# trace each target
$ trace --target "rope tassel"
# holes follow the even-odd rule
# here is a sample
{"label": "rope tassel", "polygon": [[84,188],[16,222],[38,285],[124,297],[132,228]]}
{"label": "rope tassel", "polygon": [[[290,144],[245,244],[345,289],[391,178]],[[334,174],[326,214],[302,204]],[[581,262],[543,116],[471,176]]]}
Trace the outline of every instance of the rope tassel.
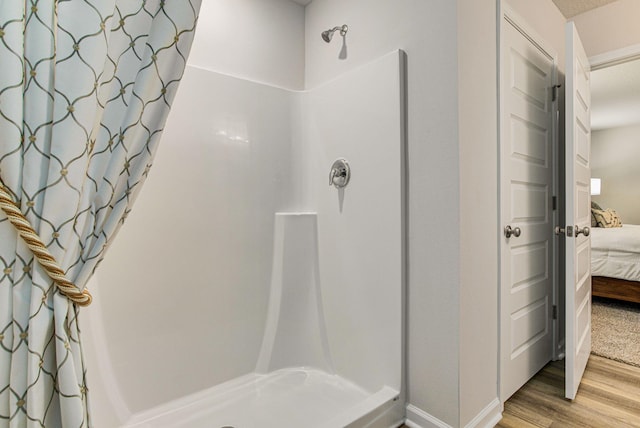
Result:
{"label": "rope tassel", "polygon": [[6,189],[3,182],[0,179],[0,207],[7,217],[9,221],[16,229],[18,233],[48,275],[54,282],[59,291],[74,303],[80,306],[87,306],[92,302],[92,297],[87,289],[81,290],[74,284],[66,278],[64,271],[60,268],[55,259],[50,253],[29,222],[22,213]]}

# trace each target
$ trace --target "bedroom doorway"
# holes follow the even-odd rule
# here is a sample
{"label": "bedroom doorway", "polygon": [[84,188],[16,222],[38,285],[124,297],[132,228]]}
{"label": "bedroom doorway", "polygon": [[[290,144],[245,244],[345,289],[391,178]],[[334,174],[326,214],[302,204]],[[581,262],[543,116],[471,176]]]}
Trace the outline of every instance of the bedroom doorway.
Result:
{"label": "bedroom doorway", "polygon": [[[592,265],[594,280],[594,295],[623,300],[640,300],[640,286],[634,283],[640,280],[640,264],[634,255],[639,249],[634,247],[638,239],[630,236],[635,225],[640,225],[640,170],[637,166],[640,155],[640,114],[640,58],[628,61],[608,63],[600,66],[592,74],[592,95],[593,105],[591,118],[593,127],[592,144],[592,179],[600,183],[600,188],[592,191],[593,213],[598,216],[600,226],[619,226],[616,222],[608,221],[602,215],[615,211],[627,233],[616,227],[605,228],[594,225],[592,247]],[[633,281],[628,283],[620,281]]]}
{"label": "bedroom doorway", "polygon": [[612,222],[608,224],[604,221],[592,228],[591,260],[593,273],[592,284],[594,298],[593,321],[594,337],[592,351],[600,355],[638,365],[640,360],[632,350],[638,341],[637,329],[633,325],[614,329],[609,327],[616,322],[625,322],[636,317],[640,307],[640,205],[640,170],[636,167],[640,156],[640,115],[640,44],[623,49],[591,58],[592,66],[596,69],[592,73],[592,178],[599,181],[600,189],[592,190],[593,212],[602,221],[600,210],[614,210],[621,221],[622,227],[597,227],[602,226],[618,226]]}
{"label": "bedroom doorway", "polygon": [[[581,173],[580,178],[572,183],[574,203],[578,198],[582,201],[573,207],[580,207],[573,217],[564,218],[568,207],[563,206],[565,198],[563,191],[565,179],[562,167],[556,168],[560,175],[554,183],[560,185],[561,189],[554,188],[554,195],[559,195],[558,204],[563,219],[554,223],[559,229],[560,239],[554,239],[553,251],[557,250],[556,243],[561,247],[552,263],[551,275],[561,275],[553,294],[557,299],[553,301],[552,311],[559,310],[558,319],[552,321],[552,328],[556,335],[554,342],[553,359],[560,359],[566,357],[567,366],[572,366],[573,373],[566,372],[567,383],[566,394],[570,399],[575,395],[580,379],[581,368],[588,358],[590,350],[591,324],[591,243],[586,235],[590,229],[590,153],[590,140],[579,136],[576,144],[581,145],[579,157],[583,157],[586,174]],[[508,350],[509,331],[508,292],[513,277],[508,270],[514,261],[504,252],[506,236],[502,236],[500,244],[500,289],[499,293],[500,323],[500,369],[499,396],[503,402],[508,391],[505,387],[505,356]],[[504,194],[509,185],[503,168],[505,148],[505,117],[503,95],[505,91],[504,82],[504,62],[499,62],[500,74],[500,163],[501,167],[499,175],[500,193],[500,223],[504,234],[513,237],[516,226],[510,224],[510,219],[506,213]],[[584,94],[570,93],[568,82],[562,82],[564,87],[560,90],[568,97],[573,96],[577,103],[584,106],[589,99],[589,84]],[[562,162],[567,159],[578,161],[575,155],[557,151],[557,147],[565,145],[560,142],[553,153],[553,162]],[[640,59],[640,44],[630,55],[628,48],[616,54]],[[590,57],[585,63],[582,73],[587,75],[588,81],[590,65],[594,65],[594,57]],[[500,31],[500,56],[504,58],[502,41],[504,32],[504,23],[501,18]],[[540,50],[539,39],[533,34],[528,34],[529,40]],[[564,254],[570,254],[573,259],[573,266],[569,266]],[[613,59],[609,53],[607,62],[620,61],[620,57]],[[584,136],[589,137],[591,133],[587,126],[583,131]],[[565,347],[570,348],[566,352],[572,352],[571,362],[565,352]],[[505,11],[504,2],[500,2],[503,10],[500,16],[504,18]],[[570,122],[565,128],[579,126],[574,122]],[[583,124],[589,125],[589,114]],[[571,338],[567,340],[564,336],[565,331]],[[563,273],[566,264],[569,269]],[[519,235],[524,236],[520,227]],[[552,200],[551,204],[555,205],[556,200]],[[571,325],[562,325],[565,321]],[[572,285],[564,287],[564,283]],[[570,346],[567,341],[574,342]],[[581,233],[577,236],[576,229]]]}
{"label": "bedroom doorway", "polygon": [[[590,176],[589,78],[590,66],[574,25],[567,23],[566,92],[566,135],[564,147],[564,218],[558,217],[557,206],[559,160],[557,138],[558,89],[556,72],[557,56],[540,37],[526,27],[526,23],[508,8],[504,6],[501,20],[500,35],[499,124],[500,134],[500,221],[503,228],[500,243],[500,371],[499,398],[503,403],[554,357],[561,342],[560,322],[564,317],[565,374],[566,398],[574,399],[591,349],[591,305],[589,180]],[[565,271],[563,293],[558,292],[556,257],[560,240],[564,243],[564,251],[559,260]],[[565,296],[563,308],[559,308],[556,297]]]}

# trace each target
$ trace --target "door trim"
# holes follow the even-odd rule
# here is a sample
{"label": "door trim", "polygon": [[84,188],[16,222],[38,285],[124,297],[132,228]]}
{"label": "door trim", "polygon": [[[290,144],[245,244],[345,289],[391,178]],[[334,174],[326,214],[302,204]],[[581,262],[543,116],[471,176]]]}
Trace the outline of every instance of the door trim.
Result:
{"label": "door trim", "polygon": [[588,59],[591,66],[591,71],[594,71],[611,66],[620,64],[638,59],[640,59],[640,44],[633,45],[589,57]]}
{"label": "door trim", "polygon": [[[504,26],[506,22],[510,24],[553,62],[553,68],[552,85],[558,85],[558,54],[547,41],[536,32],[503,0],[497,0],[498,19],[497,32],[497,92],[498,110],[497,119],[498,143],[497,147],[498,167],[498,199],[498,231],[501,231],[504,223],[502,216],[502,161],[501,157],[502,147],[502,117],[503,107],[501,85],[503,76],[501,47],[504,35]],[[498,397],[502,397],[502,328],[502,288],[503,284],[502,271],[503,266],[502,255],[502,236],[498,234],[498,253],[497,257],[498,261],[498,315]],[[553,101],[552,110],[556,118],[552,122],[552,166],[553,170],[552,181],[552,192],[559,202],[558,152],[559,126],[559,98]],[[558,267],[559,247],[559,238],[553,234],[552,251],[552,305],[559,306],[559,271]],[[554,360],[562,357],[560,347],[559,316],[553,321],[552,328],[553,351],[549,358]],[[557,204],[552,219],[553,225],[558,225],[560,209]]]}

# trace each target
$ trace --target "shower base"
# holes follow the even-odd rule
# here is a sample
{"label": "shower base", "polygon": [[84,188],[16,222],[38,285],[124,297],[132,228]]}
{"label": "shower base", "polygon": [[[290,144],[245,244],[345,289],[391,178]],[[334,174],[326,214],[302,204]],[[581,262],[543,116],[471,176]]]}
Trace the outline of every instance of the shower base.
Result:
{"label": "shower base", "polygon": [[373,425],[398,398],[399,393],[387,386],[372,394],[336,375],[331,375],[319,370],[303,368],[279,370],[265,375],[255,374],[246,375],[209,389],[180,399],[154,409],[134,415],[124,428],[280,428],[284,426],[314,428],[360,427]]}

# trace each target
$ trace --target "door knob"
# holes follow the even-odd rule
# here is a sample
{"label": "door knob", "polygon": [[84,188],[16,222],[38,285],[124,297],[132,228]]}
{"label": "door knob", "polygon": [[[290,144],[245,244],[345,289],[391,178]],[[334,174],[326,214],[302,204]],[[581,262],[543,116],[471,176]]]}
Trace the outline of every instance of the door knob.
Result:
{"label": "door knob", "polygon": [[509,238],[512,236],[519,237],[521,234],[521,229],[518,227],[513,228],[509,225],[507,225],[504,230],[504,233],[507,238]]}
{"label": "door knob", "polygon": [[576,224],[575,229],[575,234],[576,238],[579,234],[583,233],[585,237],[588,237],[590,234],[590,228],[586,226],[584,228],[580,229]]}

